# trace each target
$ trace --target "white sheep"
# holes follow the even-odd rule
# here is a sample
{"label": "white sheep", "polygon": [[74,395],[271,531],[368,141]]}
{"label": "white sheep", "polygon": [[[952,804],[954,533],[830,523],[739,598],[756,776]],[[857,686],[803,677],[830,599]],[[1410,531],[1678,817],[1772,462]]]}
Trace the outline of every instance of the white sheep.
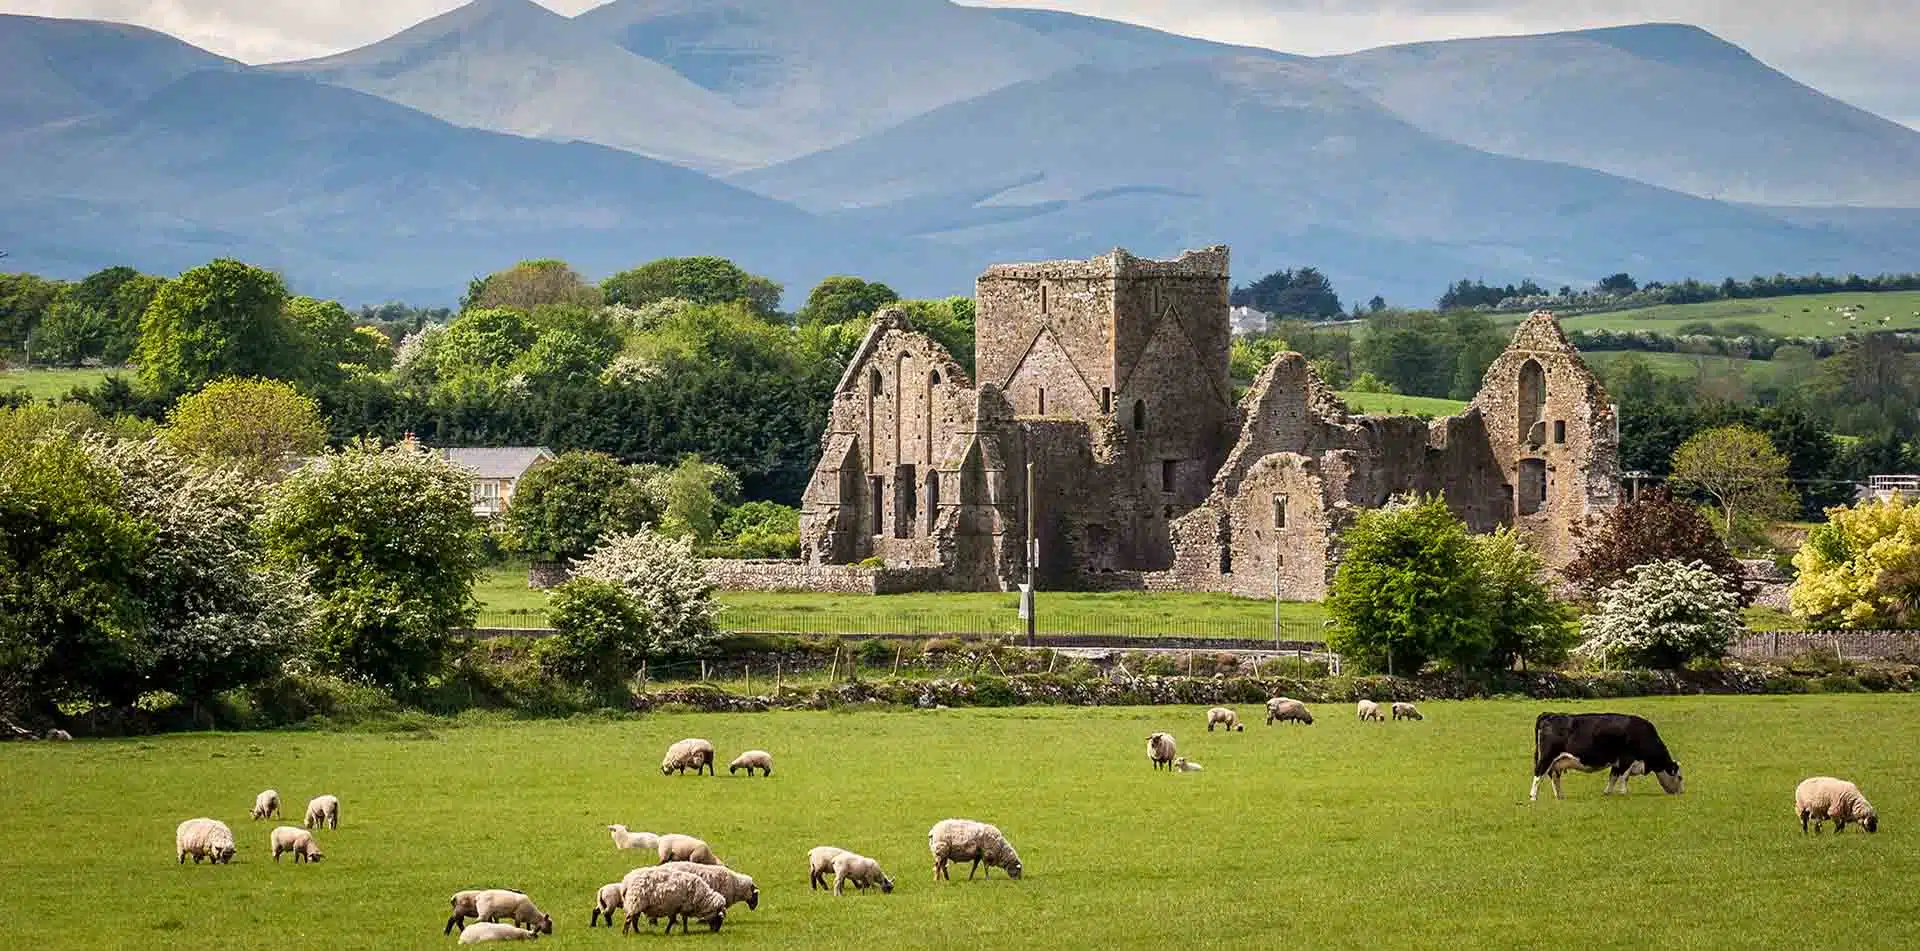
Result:
{"label": "white sheep", "polygon": [[205,859],[214,864],[229,864],[236,851],[235,839],[229,827],[218,820],[202,817],[185,820],[176,829],[177,864],[183,864],[190,854],[197,865]]}
{"label": "white sheep", "polygon": [[292,853],[296,864],[304,862],[317,862],[324,857],[311,832],[303,828],[291,826],[278,826],[270,833],[270,843],[273,860],[277,862],[284,853]]}
{"label": "white sheep", "polygon": [[629,831],[628,827],[622,824],[611,824],[607,828],[616,849],[636,849],[657,850],[658,846],[659,836],[653,833]]}
{"label": "white sheep", "polygon": [[729,768],[730,775],[741,769],[746,769],[750,778],[756,768],[761,769],[764,776],[770,776],[772,768],[772,758],[770,753],[762,750],[751,750],[741,754],[730,763]]}
{"label": "white sheep", "polygon": [[691,836],[679,834],[667,834],[659,837],[657,852],[661,865],[670,862],[679,861],[710,865],[719,865],[724,864],[717,859],[708,844],[702,840]]}
{"label": "white sheep", "polygon": [[458,943],[463,945],[504,941],[535,940],[540,935],[536,932],[505,923],[477,922],[466,926],[461,932]]}
{"label": "white sheep", "polygon": [[1174,738],[1169,734],[1162,732],[1156,732],[1147,737],[1147,755],[1156,771],[1164,766],[1170,766],[1176,757],[1176,746]]}
{"label": "white sheep", "polygon": [[279,793],[271,788],[258,793],[251,811],[251,819],[258,820],[269,818],[281,818],[281,807]]}
{"label": "white sheep", "polygon": [[1384,720],[1378,703],[1370,699],[1363,699],[1357,702],[1357,718],[1362,721],[1375,721],[1380,722]]}
{"label": "white sheep", "polygon": [[677,861],[666,863],[662,867],[682,871],[700,878],[727,899],[728,904],[745,903],[750,910],[757,908],[760,897],[760,892],[753,878],[720,865]]}
{"label": "white sheep", "polygon": [[528,895],[520,892],[502,889],[482,890],[474,899],[475,916],[484,922],[493,922],[505,918],[510,919],[515,925],[548,934],[552,933],[553,927],[552,918],[538,908]]}
{"label": "white sheep", "polygon": [[891,894],[894,884],[875,859],[842,850],[831,862],[834,874],[833,895],[840,896],[843,884],[850,882],[859,890],[863,891],[869,887],[877,885],[882,893]]}
{"label": "white sheep", "polygon": [[1201,764],[1189,760],[1185,757],[1179,757],[1174,762],[1172,767],[1175,771],[1182,772],[1196,772],[1203,771]]}
{"label": "white sheep", "polygon": [[1391,705],[1392,719],[1396,721],[1404,719],[1411,720],[1424,720],[1423,716],[1412,702],[1396,702]]}
{"label": "white sheep", "polygon": [[1305,705],[1298,700],[1282,697],[1269,698],[1266,705],[1267,711],[1266,721],[1269,726],[1278,721],[1292,721],[1310,725],[1314,722],[1312,715]]}
{"label": "white sheep", "polygon": [[624,911],[624,883],[614,882],[601,886],[597,893],[595,909],[590,919],[590,928],[596,927],[602,918],[610,928],[615,920],[615,911]]}
{"label": "white sheep", "polygon": [[1836,833],[1842,832],[1849,823],[1858,823],[1869,833],[1877,832],[1877,813],[1854,783],[1832,777],[1816,776],[1804,780],[1798,784],[1795,793],[1795,812],[1801,821],[1804,833],[1808,830],[1810,821],[1812,830],[1817,835],[1826,820],[1833,819]]}
{"label": "white sheep", "polygon": [[455,892],[450,899],[451,913],[442,934],[450,934],[465,925],[465,919],[478,916],[477,902],[480,895],[489,891],[508,891],[514,894],[524,894],[502,889],[473,889]]}
{"label": "white sheep", "polygon": [[1237,713],[1231,709],[1223,707],[1215,707],[1208,710],[1206,715],[1208,732],[1212,732],[1216,725],[1222,725],[1228,731],[1244,731],[1244,725],[1240,723]]}
{"label": "white sheep", "polygon": [[687,738],[672,744],[663,758],[661,769],[663,775],[679,774],[684,775],[685,770],[692,769],[697,775],[704,771],[710,774],[714,773],[715,749],[711,743],[703,739]]}
{"label": "white sheep", "polygon": [[932,853],[934,880],[950,879],[947,868],[949,861],[971,861],[970,881],[983,862],[988,866],[987,878],[991,877],[991,867],[1002,867],[1012,879],[1020,879],[1023,869],[1018,854],[998,828],[990,824],[964,819],[946,819],[935,824],[929,831],[929,846]]}
{"label": "white sheep", "polygon": [[50,741],[73,741],[73,736],[67,731],[60,728],[53,728],[44,734],[44,739]]}
{"label": "white sheep", "polygon": [[829,888],[825,878],[832,870],[833,859],[842,854],[846,854],[848,850],[830,846],[813,847],[809,852],[809,874],[810,890]]}
{"label": "white sheep", "polygon": [[330,795],[322,795],[310,801],[306,810],[304,824],[307,829],[320,828],[323,824],[330,828],[337,829],[340,804],[337,797]]}
{"label": "white sheep", "polygon": [[667,918],[667,934],[678,920],[684,934],[691,920],[705,920],[713,931],[718,931],[723,923],[728,904],[726,898],[700,878],[681,870],[655,866],[634,869],[622,879],[625,916],[621,933],[640,932],[639,918],[645,917],[651,923],[662,917]]}

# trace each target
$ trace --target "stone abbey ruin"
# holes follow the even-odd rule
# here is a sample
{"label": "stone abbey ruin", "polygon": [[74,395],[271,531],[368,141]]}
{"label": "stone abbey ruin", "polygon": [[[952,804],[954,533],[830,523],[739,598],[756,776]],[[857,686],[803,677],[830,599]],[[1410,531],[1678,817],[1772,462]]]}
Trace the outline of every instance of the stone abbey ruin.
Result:
{"label": "stone abbey ruin", "polygon": [[889,311],[878,317],[837,386],[821,457],[802,502],[802,559],[780,578],[731,579],[761,586],[828,586],[835,567],[883,561],[890,581],[879,589],[1012,590],[1025,580],[1030,464],[1039,582],[1047,588],[1191,590],[1308,600],[1323,597],[1337,561],[1339,532],[1357,513],[1405,492],[1440,493],[1475,532],[1510,524],[1555,567],[1571,560],[1579,527],[1615,500],[1617,435],[1614,408],[1551,314],[1539,311],[1522,323],[1464,414],[1432,420],[1352,413],[1295,352],[1276,355],[1237,404],[1231,399],[1228,250],[1215,246],[1168,261],[1143,260],[1120,250],[1090,260],[995,265],[977,280],[977,379],[971,379],[950,354]]}

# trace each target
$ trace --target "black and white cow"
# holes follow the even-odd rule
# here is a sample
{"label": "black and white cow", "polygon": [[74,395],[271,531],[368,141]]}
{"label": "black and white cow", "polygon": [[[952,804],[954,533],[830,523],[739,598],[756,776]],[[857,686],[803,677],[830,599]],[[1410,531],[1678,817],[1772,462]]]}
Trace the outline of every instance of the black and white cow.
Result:
{"label": "black and white cow", "polygon": [[1533,783],[1528,799],[1535,800],[1541,778],[1551,778],[1556,800],[1563,798],[1561,774],[1573,768],[1583,772],[1610,771],[1609,779],[1603,794],[1613,793],[1616,783],[1624,795],[1628,776],[1652,773],[1667,793],[1676,795],[1682,791],[1681,771],[1650,721],[1635,715],[1599,713],[1566,714],[1542,713],[1537,717]]}

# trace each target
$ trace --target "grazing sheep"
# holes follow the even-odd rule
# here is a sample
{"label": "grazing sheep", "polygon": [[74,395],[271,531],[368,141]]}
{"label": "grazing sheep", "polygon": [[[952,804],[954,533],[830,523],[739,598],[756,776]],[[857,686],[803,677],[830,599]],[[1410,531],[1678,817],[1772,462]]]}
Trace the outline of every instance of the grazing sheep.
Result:
{"label": "grazing sheep", "polygon": [[681,924],[683,933],[688,932],[690,920],[703,920],[717,933],[723,923],[728,903],[726,898],[706,884],[701,878],[681,870],[659,867],[634,868],[623,880],[625,916],[621,934],[640,932],[639,918],[646,917],[650,924],[662,917],[667,918],[667,934],[677,921]]}
{"label": "grazing sheep", "polygon": [[624,883],[614,882],[602,886],[598,891],[596,900],[597,904],[590,919],[590,928],[596,927],[603,916],[607,925],[611,927],[615,920],[615,911],[624,911]]}
{"label": "grazing sheep", "polygon": [[629,831],[627,826],[619,823],[607,826],[616,849],[638,849],[657,850],[659,837],[654,833]]}
{"label": "grazing sheep", "polygon": [[703,739],[689,738],[672,744],[663,758],[661,769],[663,775],[678,774],[684,775],[684,770],[691,769],[698,775],[703,771],[714,775],[715,749],[711,743]]}
{"label": "grazing sheep", "polygon": [[1147,754],[1155,770],[1170,765],[1176,757],[1176,745],[1173,737],[1169,734],[1160,732],[1149,735],[1147,742]]}
{"label": "grazing sheep", "polygon": [[324,856],[311,833],[306,829],[290,826],[280,826],[271,831],[270,840],[273,860],[277,862],[284,853],[292,852],[296,864],[320,861]]}
{"label": "grazing sheep", "polygon": [[750,778],[756,768],[762,770],[764,776],[771,776],[772,758],[770,753],[760,750],[751,750],[741,754],[730,763],[729,769],[730,775],[741,769],[746,769]]}
{"label": "grazing sheep", "polygon": [[834,873],[833,894],[839,897],[844,883],[851,882],[860,892],[871,886],[877,885],[882,893],[891,894],[894,882],[886,875],[877,861],[871,858],[850,852],[843,851],[832,860],[832,868]]}
{"label": "grazing sheep", "polygon": [[442,934],[450,934],[466,924],[465,918],[478,917],[477,903],[479,896],[488,891],[501,891],[516,894],[523,894],[516,891],[503,889],[472,889],[454,893],[450,899],[451,913]]}
{"label": "grazing sheep", "polygon": [[1297,700],[1281,697],[1269,698],[1266,705],[1267,711],[1266,722],[1269,726],[1278,721],[1293,721],[1308,725],[1313,724],[1313,716],[1304,704]]}
{"label": "grazing sheep", "polygon": [[971,861],[970,881],[983,862],[988,866],[987,878],[991,877],[991,867],[1004,868],[1011,879],[1020,879],[1023,869],[1018,854],[1000,831],[993,825],[965,819],[946,819],[935,824],[929,831],[929,845],[933,860],[934,880],[950,879],[947,868],[949,861]]}
{"label": "grazing sheep", "polygon": [[757,908],[761,893],[752,877],[731,870],[722,865],[685,862],[670,862],[661,867],[682,871],[700,878],[727,900],[729,905],[744,902],[750,910]]}
{"label": "grazing sheep", "polygon": [[1413,703],[1407,702],[1394,702],[1391,707],[1391,718],[1396,721],[1404,719],[1411,720],[1424,720],[1423,716]]}
{"label": "grazing sheep", "polygon": [[48,731],[44,736],[44,740],[55,741],[72,741],[73,737],[68,731],[59,728],[55,728]]}
{"label": "grazing sheep", "polygon": [[1236,712],[1228,708],[1220,707],[1215,707],[1208,710],[1206,715],[1208,732],[1212,732],[1216,725],[1222,725],[1228,731],[1244,731],[1244,726],[1239,719]]}
{"label": "grazing sheep", "polygon": [[1858,823],[1869,833],[1877,832],[1877,813],[1854,783],[1832,777],[1816,776],[1804,780],[1797,786],[1795,794],[1795,811],[1802,824],[1804,834],[1811,824],[1812,831],[1817,835],[1826,820],[1833,819],[1836,833],[1842,832],[1849,823]]}
{"label": "grazing sheep", "polygon": [[258,820],[269,818],[281,818],[281,807],[279,795],[276,790],[268,789],[258,794],[251,812],[251,819]]}
{"label": "grazing sheep", "polygon": [[820,846],[809,850],[809,874],[810,890],[829,888],[826,882],[826,876],[832,869],[833,860],[841,854],[845,854],[848,850],[830,846]]}
{"label": "grazing sheep", "polygon": [[552,918],[540,910],[528,896],[520,892],[502,889],[483,890],[476,896],[474,902],[475,914],[482,921],[491,922],[506,918],[510,919],[515,925],[548,934],[552,934],[553,928]]}
{"label": "grazing sheep", "polygon": [[1383,722],[1384,718],[1381,713],[1378,703],[1369,699],[1364,699],[1357,702],[1357,718],[1362,721],[1370,721]]}
{"label": "grazing sheep", "polygon": [[331,795],[322,795],[311,800],[307,807],[304,824],[307,829],[320,828],[323,824],[330,828],[337,829],[339,814],[339,799]]}
{"label": "grazing sheep", "polygon": [[1184,757],[1178,757],[1171,766],[1175,771],[1182,772],[1196,772],[1203,771],[1203,767],[1196,762],[1191,761]]}
{"label": "grazing sheep", "polygon": [[183,864],[190,854],[197,865],[205,858],[214,864],[229,864],[236,851],[235,839],[229,827],[222,822],[210,818],[200,817],[183,821],[176,829],[177,864]]}
{"label": "grazing sheep", "polygon": [[461,931],[458,943],[463,945],[504,941],[535,940],[539,936],[537,932],[502,923],[477,922],[467,926]]}
{"label": "grazing sheep", "polygon": [[725,864],[716,859],[708,843],[695,837],[678,834],[667,834],[659,837],[657,848],[660,864],[677,861],[709,865],[720,865]]}

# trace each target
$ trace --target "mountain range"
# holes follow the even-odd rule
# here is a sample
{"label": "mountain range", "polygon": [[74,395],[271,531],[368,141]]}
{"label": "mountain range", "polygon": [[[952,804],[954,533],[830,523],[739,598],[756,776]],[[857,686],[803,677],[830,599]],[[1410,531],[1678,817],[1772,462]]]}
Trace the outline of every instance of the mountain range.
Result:
{"label": "mountain range", "polygon": [[471,276],[529,257],[558,256],[599,275],[665,254],[719,253],[788,284],[790,302],[826,273],[861,273],[911,294],[959,293],[990,262],[1096,254],[1118,245],[1152,256],[1219,241],[1233,245],[1239,278],[1306,263],[1322,267],[1346,296],[1423,304],[1458,277],[1582,284],[1618,270],[1661,279],[1783,272],[1911,270],[1920,251],[1920,133],[1823,95],[1698,28],[1670,24],[1418,44],[1319,59],[1201,40],[1079,15],[912,0],[619,0],[569,19],[527,0],[478,0],[366,47],[305,62],[247,67],[138,26],[0,16],[0,243],[18,268],[73,275],[118,262],[168,272],[226,254],[282,269],[297,290],[350,300],[451,301]]}

